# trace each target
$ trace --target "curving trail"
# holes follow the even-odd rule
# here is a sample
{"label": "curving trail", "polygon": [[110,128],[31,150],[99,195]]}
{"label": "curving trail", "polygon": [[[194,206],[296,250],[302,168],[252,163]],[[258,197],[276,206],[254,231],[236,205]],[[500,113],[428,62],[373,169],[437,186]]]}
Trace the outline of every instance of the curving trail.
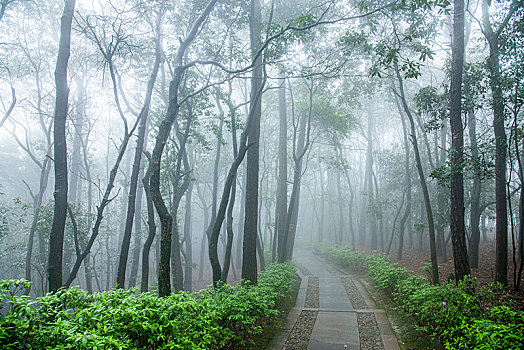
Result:
{"label": "curving trail", "polygon": [[291,310],[285,323],[272,341],[268,349],[272,350],[289,349],[309,349],[313,350],[328,349],[378,349],[395,350],[400,349],[398,342],[394,335],[384,310],[378,309],[373,300],[358,278],[343,273],[316,257],[311,251],[297,248],[294,253],[294,260],[298,267],[302,280],[295,307]]}

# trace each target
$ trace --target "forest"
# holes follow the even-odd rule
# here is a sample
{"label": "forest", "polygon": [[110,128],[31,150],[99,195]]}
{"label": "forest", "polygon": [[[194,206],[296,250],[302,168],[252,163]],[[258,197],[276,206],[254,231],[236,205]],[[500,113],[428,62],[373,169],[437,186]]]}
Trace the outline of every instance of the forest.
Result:
{"label": "forest", "polygon": [[7,349],[354,349],[524,349],[524,109],[524,1],[518,0],[60,0],[0,0],[0,305],[0,347]]}

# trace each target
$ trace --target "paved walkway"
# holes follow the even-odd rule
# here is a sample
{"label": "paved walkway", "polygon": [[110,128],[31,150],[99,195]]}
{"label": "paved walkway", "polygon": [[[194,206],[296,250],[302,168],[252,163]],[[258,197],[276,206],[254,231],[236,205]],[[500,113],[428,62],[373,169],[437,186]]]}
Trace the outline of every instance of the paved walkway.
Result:
{"label": "paved walkway", "polygon": [[[341,277],[348,277],[332,266],[325,263],[307,250],[297,249],[294,253],[294,260],[299,267],[302,280],[295,307],[291,310],[285,323],[275,337],[268,348],[272,350],[289,349],[295,348],[316,350],[325,349],[374,349],[375,347],[366,346],[361,341],[359,334],[359,328],[358,313],[364,313],[374,315],[380,336],[383,346],[376,347],[387,350],[395,350],[400,349],[397,340],[394,335],[384,310],[378,309],[364,286],[360,283],[359,279],[350,277],[358,292],[367,306],[359,309],[353,307]],[[290,345],[289,339],[292,338],[296,321],[304,310],[318,312],[314,324],[309,341],[300,345]],[[319,292],[318,297],[318,308],[306,307],[306,294],[308,294],[308,284],[310,289],[314,289],[309,281],[318,277]],[[315,293],[309,290],[310,298]],[[361,334],[365,329],[361,329]]]}

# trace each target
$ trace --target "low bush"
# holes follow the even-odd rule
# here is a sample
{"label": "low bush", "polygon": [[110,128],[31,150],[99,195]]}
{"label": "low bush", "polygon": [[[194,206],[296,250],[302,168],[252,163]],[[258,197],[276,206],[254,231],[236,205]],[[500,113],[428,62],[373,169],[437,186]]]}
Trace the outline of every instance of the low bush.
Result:
{"label": "low bush", "polygon": [[333,246],[329,246],[325,244],[319,243],[315,243],[313,246],[313,251],[317,254],[322,256],[326,258],[332,262],[340,266],[350,268],[353,272],[361,274],[366,272],[365,261],[367,255],[354,251],[351,246],[345,245]]}
{"label": "low bush", "polygon": [[63,289],[34,300],[24,296],[17,296],[16,290],[27,285],[25,281],[13,280],[0,282],[3,311],[0,321],[0,348],[5,349],[197,349],[242,348],[248,344],[253,335],[261,333],[263,321],[277,316],[276,304],[292,290],[292,283],[296,275],[294,266],[290,264],[279,264],[271,266],[259,275],[259,284],[254,286],[244,282],[234,287],[225,285],[217,290],[206,290],[192,294],[183,292],[161,298],[152,293],[137,294],[135,290],[127,291],[120,289],[92,294],[77,288]]}
{"label": "low bush", "polygon": [[[524,312],[514,310],[511,300],[495,300],[495,295],[501,291],[501,287],[493,284],[480,288],[476,279],[468,277],[457,283],[451,282],[441,285],[430,285],[425,277],[418,276],[406,269],[393,264],[385,254],[379,254],[367,255],[355,252],[348,246],[334,248],[323,245],[318,245],[314,247],[316,253],[344,267],[352,267],[346,261],[350,260],[365,261],[364,267],[375,282],[377,288],[381,289],[392,296],[397,305],[416,319],[418,328],[426,333],[439,342],[447,349],[524,349]],[[342,252],[350,252],[345,258]],[[360,256],[357,260],[354,255]]]}

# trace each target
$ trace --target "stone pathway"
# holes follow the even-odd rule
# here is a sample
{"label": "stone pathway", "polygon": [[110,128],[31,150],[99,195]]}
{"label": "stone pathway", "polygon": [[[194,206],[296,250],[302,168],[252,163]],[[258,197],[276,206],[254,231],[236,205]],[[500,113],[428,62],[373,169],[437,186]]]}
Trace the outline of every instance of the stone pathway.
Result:
{"label": "stone pathway", "polygon": [[292,349],[314,350],[333,349],[373,349],[400,350],[398,342],[394,335],[384,310],[378,309],[368,292],[358,279],[342,273],[332,266],[325,263],[307,250],[297,249],[294,253],[294,260],[299,267],[299,272],[302,279],[295,307],[291,310],[286,321],[267,348],[271,350]]}

